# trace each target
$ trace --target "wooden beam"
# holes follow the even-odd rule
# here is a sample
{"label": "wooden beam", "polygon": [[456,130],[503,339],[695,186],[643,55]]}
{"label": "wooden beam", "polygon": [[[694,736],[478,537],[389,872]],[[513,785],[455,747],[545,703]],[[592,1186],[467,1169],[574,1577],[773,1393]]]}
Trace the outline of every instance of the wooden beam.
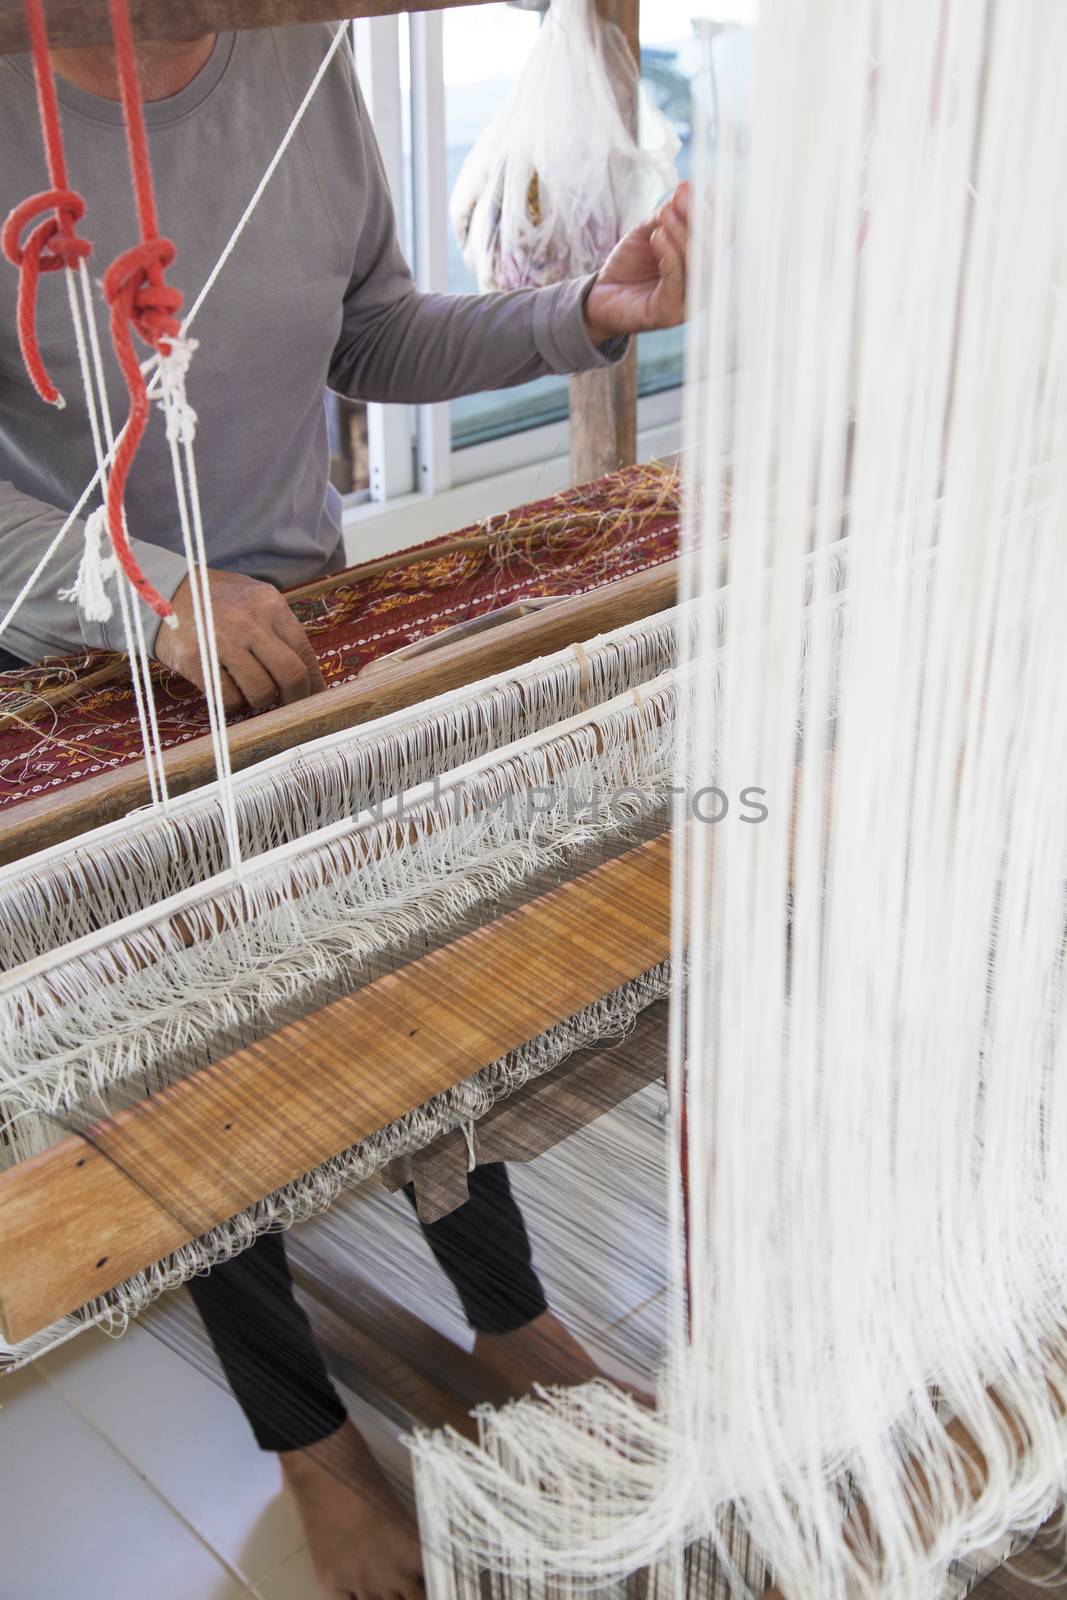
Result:
{"label": "wooden beam", "polygon": [[571,477],[575,485],[596,479],[604,474],[633,464],[637,457],[637,422],[638,374],[636,346],[632,346],[625,358],[618,366],[575,375],[570,381],[571,445]]}
{"label": "wooden beam", "polygon": [[[623,362],[613,368],[580,374],[572,378],[570,389],[572,483],[580,484],[632,464],[637,460],[637,415],[638,381],[637,351],[635,340]],[[640,0],[596,0],[599,16],[621,28],[636,60],[640,61]],[[628,110],[633,128],[637,125],[637,101]]]}
{"label": "wooden beam", "polygon": [[[576,1051],[565,1064],[517,1089],[480,1118],[473,1135],[478,1164],[531,1162],[667,1074],[669,1005],[666,999],[653,1002],[639,1015],[623,1039],[595,1044]],[[436,1222],[469,1199],[470,1150],[465,1130],[457,1129],[439,1136],[428,1147],[392,1161],[381,1174],[386,1187],[394,1192],[410,1182],[415,1186],[418,1215],[423,1222]]]}
{"label": "wooden beam", "polygon": [[175,1086],[0,1175],[0,1324],[9,1343],[25,1339],[332,1157],[665,960],[670,950],[670,835],[631,849],[490,923],[194,1074]]}
{"label": "wooden beam", "polygon": [[[131,20],[135,37],[149,39],[188,38],[219,31],[257,28],[445,9],[486,3],[490,0],[130,0]],[[107,0],[46,0],[45,8],[51,46],[66,47],[111,42]],[[20,53],[29,48],[22,0],[0,0],[0,54]]]}
{"label": "wooden beam", "polygon": [[[679,562],[671,561],[474,637],[442,648],[426,656],[389,666],[292,706],[278,708],[228,730],[232,765],[236,771],[304,742],[365,722],[527,662],[670,608],[677,601]],[[124,816],[151,801],[145,763],[140,761],[0,813],[0,862],[9,862]],[[165,761],[169,792],[175,796],[212,780],[214,769],[210,738],[203,737],[167,751]]]}

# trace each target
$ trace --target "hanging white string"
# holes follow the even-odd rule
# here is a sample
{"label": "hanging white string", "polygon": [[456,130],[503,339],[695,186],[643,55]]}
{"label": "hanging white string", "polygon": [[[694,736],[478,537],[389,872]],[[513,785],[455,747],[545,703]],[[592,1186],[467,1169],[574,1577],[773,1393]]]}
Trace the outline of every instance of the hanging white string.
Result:
{"label": "hanging white string", "polygon": [[116,576],[119,570],[117,557],[104,553],[108,537],[107,518],[103,507],[98,507],[86,518],[83,555],[72,587],[59,590],[59,598],[77,605],[88,620],[104,622],[112,616],[113,607],[107,586]]}
{"label": "hanging white string", "polygon": [[[681,771],[690,783],[764,784],[774,802],[759,828],[681,828],[688,993],[676,999],[673,1084],[685,1090],[686,1206],[674,1205],[672,1348],[661,1416],[619,1417],[619,1401],[592,1390],[521,1403],[483,1418],[479,1447],[452,1436],[418,1441],[416,1465],[430,1600],[477,1600],[484,1566],[495,1594],[589,1594],[653,1564],[655,1594],[695,1595],[678,1543],[746,1528],[783,1594],[833,1600],[924,1600],[943,1593],[947,1558],[1043,1520],[1067,1478],[1064,1372],[1067,1002],[1063,933],[1067,845],[1059,780],[1067,750],[1063,652],[1067,320],[1062,303],[1067,113],[1056,68],[1067,45],[1067,15],[1060,1],[764,0],[736,139],[725,106],[717,141],[713,247],[696,253],[704,293],[690,434],[697,446],[689,564],[705,629],[717,643],[715,537],[727,509],[730,608],[721,660],[700,643]],[[800,575],[812,547],[837,538],[847,517],[849,581],[842,635],[831,625],[835,596],[818,578],[809,596]]]}
{"label": "hanging white string", "polygon": [[[348,23],[339,27],[285,133],[215,265],[192,304],[182,324],[182,337],[187,338],[194,321],[223,269],[235,250],[269,183],[297,132],[310,105],[335,55],[348,34]],[[113,444],[65,520],[53,537],[0,621],[1,638],[51,563],[67,535],[81,516],[114,456]],[[157,367],[148,384],[148,394],[153,397],[159,390],[160,376]]]}
{"label": "hanging white string", "polygon": [[197,343],[181,337],[170,341],[170,352],[160,359],[159,371],[163,392],[161,407],[164,413],[186,563],[218,784],[231,868],[237,869],[242,863],[219,658],[195,458],[196,414],[186,398],[186,374]]}
{"label": "hanging white string", "polygon": [[[97,478],[106,496],[108,462],[113,454],[115,439],[88,269],[83,259],[78,266],[79,285],[74,284],[72,274],[66,273],[68,298],[97,467]],[[131,678],[153,805],[166,805],[168,797],[163,754],[151,676],[151,661],[139,603],[133,596],[123,573],[115,573],[126,650],[131,664]],[[110,601],[104,588],[105,570],[103,542],[106,531],[103,509],[98,507],[86,525],[84,558],[70,599],[84,590],[91,596],[101,621],[110,616]],[[82,307],[78,301],[78,287],[81,291]]]}

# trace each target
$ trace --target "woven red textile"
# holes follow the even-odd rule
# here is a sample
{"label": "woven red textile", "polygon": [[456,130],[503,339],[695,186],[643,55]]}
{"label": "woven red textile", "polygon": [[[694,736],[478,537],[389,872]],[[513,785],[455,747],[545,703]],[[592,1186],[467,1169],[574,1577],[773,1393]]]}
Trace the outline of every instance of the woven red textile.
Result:
{"label": "woven red textile", "polygon": [[[399,570],[367,575],[358,566],[338,574],[323,597],[294,601],[294,611],[312,638],[328,687],[351,681],[368,663],[403,646],[529,596],[581,593],[675,557],[679,543],[680,492],[677,479],[665,468],[639,466],[418,547],[426,555]],[[127,673],[97,689],[91,687],[42,714],[40,699],[117,662],[113,655],[94,653],[46,660],[16,672],[0,673],[0,810],[141,758],[142,752],[134,699]],[[195,687],[159,666],[154,673],[161,736],[165,748],[196,738],[208,732],[206,704]],[[492,533],[492,545],[464,554],[434,554],[442,543]]]}

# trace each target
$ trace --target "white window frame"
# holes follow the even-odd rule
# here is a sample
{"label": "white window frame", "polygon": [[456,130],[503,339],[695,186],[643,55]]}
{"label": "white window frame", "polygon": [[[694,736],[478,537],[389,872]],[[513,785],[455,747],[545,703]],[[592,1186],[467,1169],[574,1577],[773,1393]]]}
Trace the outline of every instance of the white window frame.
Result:
{"label": "white window frame", "polygon": [[[452,452],[452,483],[460,486],[509,471],[519,471],[536,464],[558,459],[570,461],[570,420],[559,421],[514,432],[499,439],[463,447]],[[680,386],[649,395],[638,402],[638,440],[669,431],[672,438],[678,437],[682,413],[682,390]],[[680,442],[668,447],[673,450],[680,448]]]}
{"label": "white window frame", "polygon": [[[377,137],[398,220],[406,215],[406,183],[402,97],[400,89],[400,36],[398,15],[359,20],[353,22],[353,44],[358,78]],[[404,406],[371,404],[367,406],[368,427],[369,491],[371,503],[386,504],[414,492],[416,486],[410,409]]]}
{"label": "white window frame", "polygon": [[[424,292],[448,292],[448,216],[443,25],[442,12],[410,14],[412,137],[415,235],[413,267],[418,288]],[[426,495],[440,494],[452,486],[451,406],[447,403],[417,407],[416,456],[418,488]]]}
{"label": "white window frame", "polygon": [[[349,560],[369,559],[559,489],[569,482],[570,420],[520,430],[482,444],[453,449],[450,404],[411,407],[368,404],[370,495],[346,498],[344,524]],[[419,290],[446,293],[448,268],[443,12],[409,14],[411,103],[412,265]],[[408,181],[402,88],[400,19],[396,15],[355,21],[353,35],[358,75],[381,149],[398,217],[405,217]],[[675,452],[681,447],[681,387],[643,397],[638,408],[639,459]]]}
{"label": "white window frame", "polygon": [[[569,429],[561,423],[558,428],[529,431],[554,435],[552,447],[523,464],[505,463],[497,472],[486,472],[455,484],[434,497],[417,492],[395,500],[387,505],[360,502],[353,496],[345,505],[343,524],[345,559],[349,565],[378,558],[473,524],[526,503],[545,498],[571,485]],[[674,456],[682,450],[682,422],[676,419],[644,427],[638,436],[637,460],[644,461]],[[482,466],[491,465],[491,457],[483,457]],[[650,402],[663,400],[666,396],[651,396]],[[472,447],[491,451],[495,446]],[[561,434],[567,443],[561,450]]]}

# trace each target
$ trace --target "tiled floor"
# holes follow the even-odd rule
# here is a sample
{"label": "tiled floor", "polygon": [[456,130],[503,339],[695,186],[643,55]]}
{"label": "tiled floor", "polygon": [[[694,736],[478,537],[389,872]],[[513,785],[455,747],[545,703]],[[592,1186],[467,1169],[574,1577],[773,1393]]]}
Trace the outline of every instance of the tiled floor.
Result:
{"label": "tiled floor", "polygon": [[0,1600],[55,1600],[75,1592],[90,1600],[194,1600],[314,1600],[316,1590],[296,1512],[282,1489],[277,1462],[259,1452],[235,1403],[227,1393],[142,1328],[134,1328],[119,1344],[93,1333],[5,1381],[0,1396]]}
{"label": "tiled floor", "polygon": [[[296,1511],[283,1491],[276,1459],[261,1453],[229,1392],[151,1331],[171,1337],[162,1306],[117,1342],[92,1330],[0,1384],[0,1600],[155,1600],[319,1600]],[[590,1295],[584,1278],[586,1329],[568,1290],[558,1229],[560,1214],[588,1208],[589,1152],[576,1164],[581,1138],[565,1161],[553,1155],[515,1175],[551,1297],[609,1368],[640,1382],[640,1375],[594,1337],[626,1323],[626,1342],[654,1348],[662,1313],[649,1295],[662,1275],[663,1247],[652,1228],[643,1260],[633,1229],[608,1211],[596,1218],[602,1293]],[[355,1270],[453,1341],[465,1336],[452,1291],[437,1272],[404,1200],[379,1194],[362,1196],[310,1228],[338,1274]],[[380,1417],[346,1394],[355,1418],[392,1475],[404,1468],[403,1449]],[[644,1121],[659,1128],[653,1096]]]}
{"label": "tiled floor", "polygon": [[[256,1450],[243,1418],[228,1393],[143,1328],[133,1328],[119,1345],[94,1333],[3,1382],[0,1412],[0,1600],[57,1600],[76,1593],[85,1600],[306,1600],[317,1600],[319,1593],[294,1509],[282,1490],[275,1461]],[[1067,1599],[1059,1529],[979,1586],[975,1600]],[[356,1420],[394,1468],[400,1447],[355,1406]]]}
{"label": "tiled floor", "polygon": [[[294,1508],[282,1489],[277,1463],[256,1449],[244,1420],[227,1391],[153,1335],[151,1317],[117,1343],[93,1332],[4,1381],[0,1393],[0,1600],[57,1600],[76,1593],[84,1600],[309,1600],[318,1600],[319,1592]],[[1061,1533],[1058,1527],[981,1585],[974,1600],[1067,1599]],[[349,1409],[392,1475],[403,1469],[403,1446],[375,1413],[348,1394]]]}

